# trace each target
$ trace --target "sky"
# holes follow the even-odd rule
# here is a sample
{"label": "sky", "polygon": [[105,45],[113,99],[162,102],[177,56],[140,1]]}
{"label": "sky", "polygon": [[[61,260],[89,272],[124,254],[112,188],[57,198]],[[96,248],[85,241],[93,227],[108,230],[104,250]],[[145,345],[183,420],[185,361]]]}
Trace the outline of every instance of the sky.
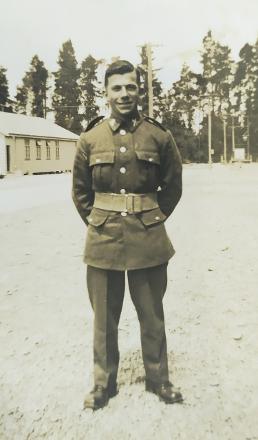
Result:
{"label": "sky", "polygon": [[43,60],[48,70],[54,72],[57,68],[57,61],[59,50],[64,42],[71,38],[79,64],[89,54],[98,59],[104,59],[110,62],[111,58],[117,56],[135,63],[139,63],[139,46],[149,42],[153,44],[153,66],[158,69],[157,76],[162,81],[164,88],[170,88],[173,82],[179,79],[182,65],[185,61],[196,73],[201,71],[200,59],[203,39],[210,29],[215,39],[231,48],[233,59],[238,60],[238,53],[245,43],[254,44],[258,36],[258,0],[39,0],[0,0],[0,65],[7,69],[10,95],[15,96],[17,86],[28,69],[32,57],[36,54]]}

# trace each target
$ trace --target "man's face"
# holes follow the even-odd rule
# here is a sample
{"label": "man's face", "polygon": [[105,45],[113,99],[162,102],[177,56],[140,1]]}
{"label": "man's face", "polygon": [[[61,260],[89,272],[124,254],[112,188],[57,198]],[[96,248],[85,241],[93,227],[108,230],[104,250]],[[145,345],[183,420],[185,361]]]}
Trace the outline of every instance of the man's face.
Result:
{"label": "man's face", "polygon": [[113,115],[126,116],[131,114],[137,107],[139,99],[139,87],[137,81],[136,71],[134,71],[122,74],[115,74],[111,75],[108,79],[108,83],[106,87],[106,93],[107,99],[111,107]]}

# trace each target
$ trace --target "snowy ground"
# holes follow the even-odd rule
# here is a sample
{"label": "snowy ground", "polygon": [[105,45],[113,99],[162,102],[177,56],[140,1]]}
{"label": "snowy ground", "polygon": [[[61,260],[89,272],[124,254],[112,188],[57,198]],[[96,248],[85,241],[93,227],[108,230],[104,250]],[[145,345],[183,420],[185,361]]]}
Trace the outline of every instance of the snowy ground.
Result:
{"label": "snowy ground", "polygon": [[120,345],[121,359],[119,375],[120,392],[107,407],[96,412],[82,410],[83,397],[92,385],[92,315],[85,287],[85,268],[81,257],[84,244],[85,229],[71,201],[71,175],[9,176],[0,181],[0,234],[1,256],[0,287],[1,298],[0,313],[0,440],[7,440],[130,440],[146,439],[201,440],[258,440],[258,289],[257,285],[258,217],[258,164],[230,165],[187,165],[184,169],[184,195],[172,218],[167,223],[167,229],[177,252],[169,266],[169,282],[165,300],[166,323],[171,379],[181,390],[185,398],[184,405],[164,405],[157,397],[144,391],[144,373],[141,357],[137,317],[127,293],[120,324]]}

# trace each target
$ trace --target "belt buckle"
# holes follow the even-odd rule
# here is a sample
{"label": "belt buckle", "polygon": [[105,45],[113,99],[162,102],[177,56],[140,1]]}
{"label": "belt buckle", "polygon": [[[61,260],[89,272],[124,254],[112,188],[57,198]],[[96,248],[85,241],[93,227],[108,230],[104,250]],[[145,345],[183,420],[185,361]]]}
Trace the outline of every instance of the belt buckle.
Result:
{"label": "belt buckle", "polygon": [[130,194],[127,194],[125,197],[126,212],[129,212],[127,213],[132,214],[134,211],[134,196]]}
{"label": "belt buckle", "polygon": [[131,214],[142,211],[141,210],[141,197],[138,195],[131,194],[127,194],[126,197],[126,211],[130,214]]}

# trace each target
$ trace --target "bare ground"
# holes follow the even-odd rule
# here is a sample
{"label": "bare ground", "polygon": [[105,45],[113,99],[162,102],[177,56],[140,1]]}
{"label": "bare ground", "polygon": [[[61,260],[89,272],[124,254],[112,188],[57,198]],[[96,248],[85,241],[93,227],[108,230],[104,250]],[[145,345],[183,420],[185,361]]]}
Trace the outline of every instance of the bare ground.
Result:
{"label": "bare ground", "polygon": [[141,358],[138,322],[127,291],[120,326],[120,350],[119,393],[105,409],[94,412],[81,409],[84,396],[92,385],[92,314],[85,287],[85,268],[81,257],[84,243],[85,229],[70,199],[71,175],[31,176],[9,176],[0,182],[0,229],[1,259],[0,288],[1,295],[0,320],[1,365],[0,370],[0,438],[4,440],[39,440],[43,439],[72,440],[136,440],[140,439],[207,440],[258,440],[258,289],[257,285],[258,217],[258,164],[228,165],[187,165],[184,170],[184,195],[172,218],[167,223],[167,230],[177,251],[169,266],[169,285],[164,301],[171,379],[180,388],[185,398],[183,405],[165,405],[155,396],[144,391],[144,372]]}

